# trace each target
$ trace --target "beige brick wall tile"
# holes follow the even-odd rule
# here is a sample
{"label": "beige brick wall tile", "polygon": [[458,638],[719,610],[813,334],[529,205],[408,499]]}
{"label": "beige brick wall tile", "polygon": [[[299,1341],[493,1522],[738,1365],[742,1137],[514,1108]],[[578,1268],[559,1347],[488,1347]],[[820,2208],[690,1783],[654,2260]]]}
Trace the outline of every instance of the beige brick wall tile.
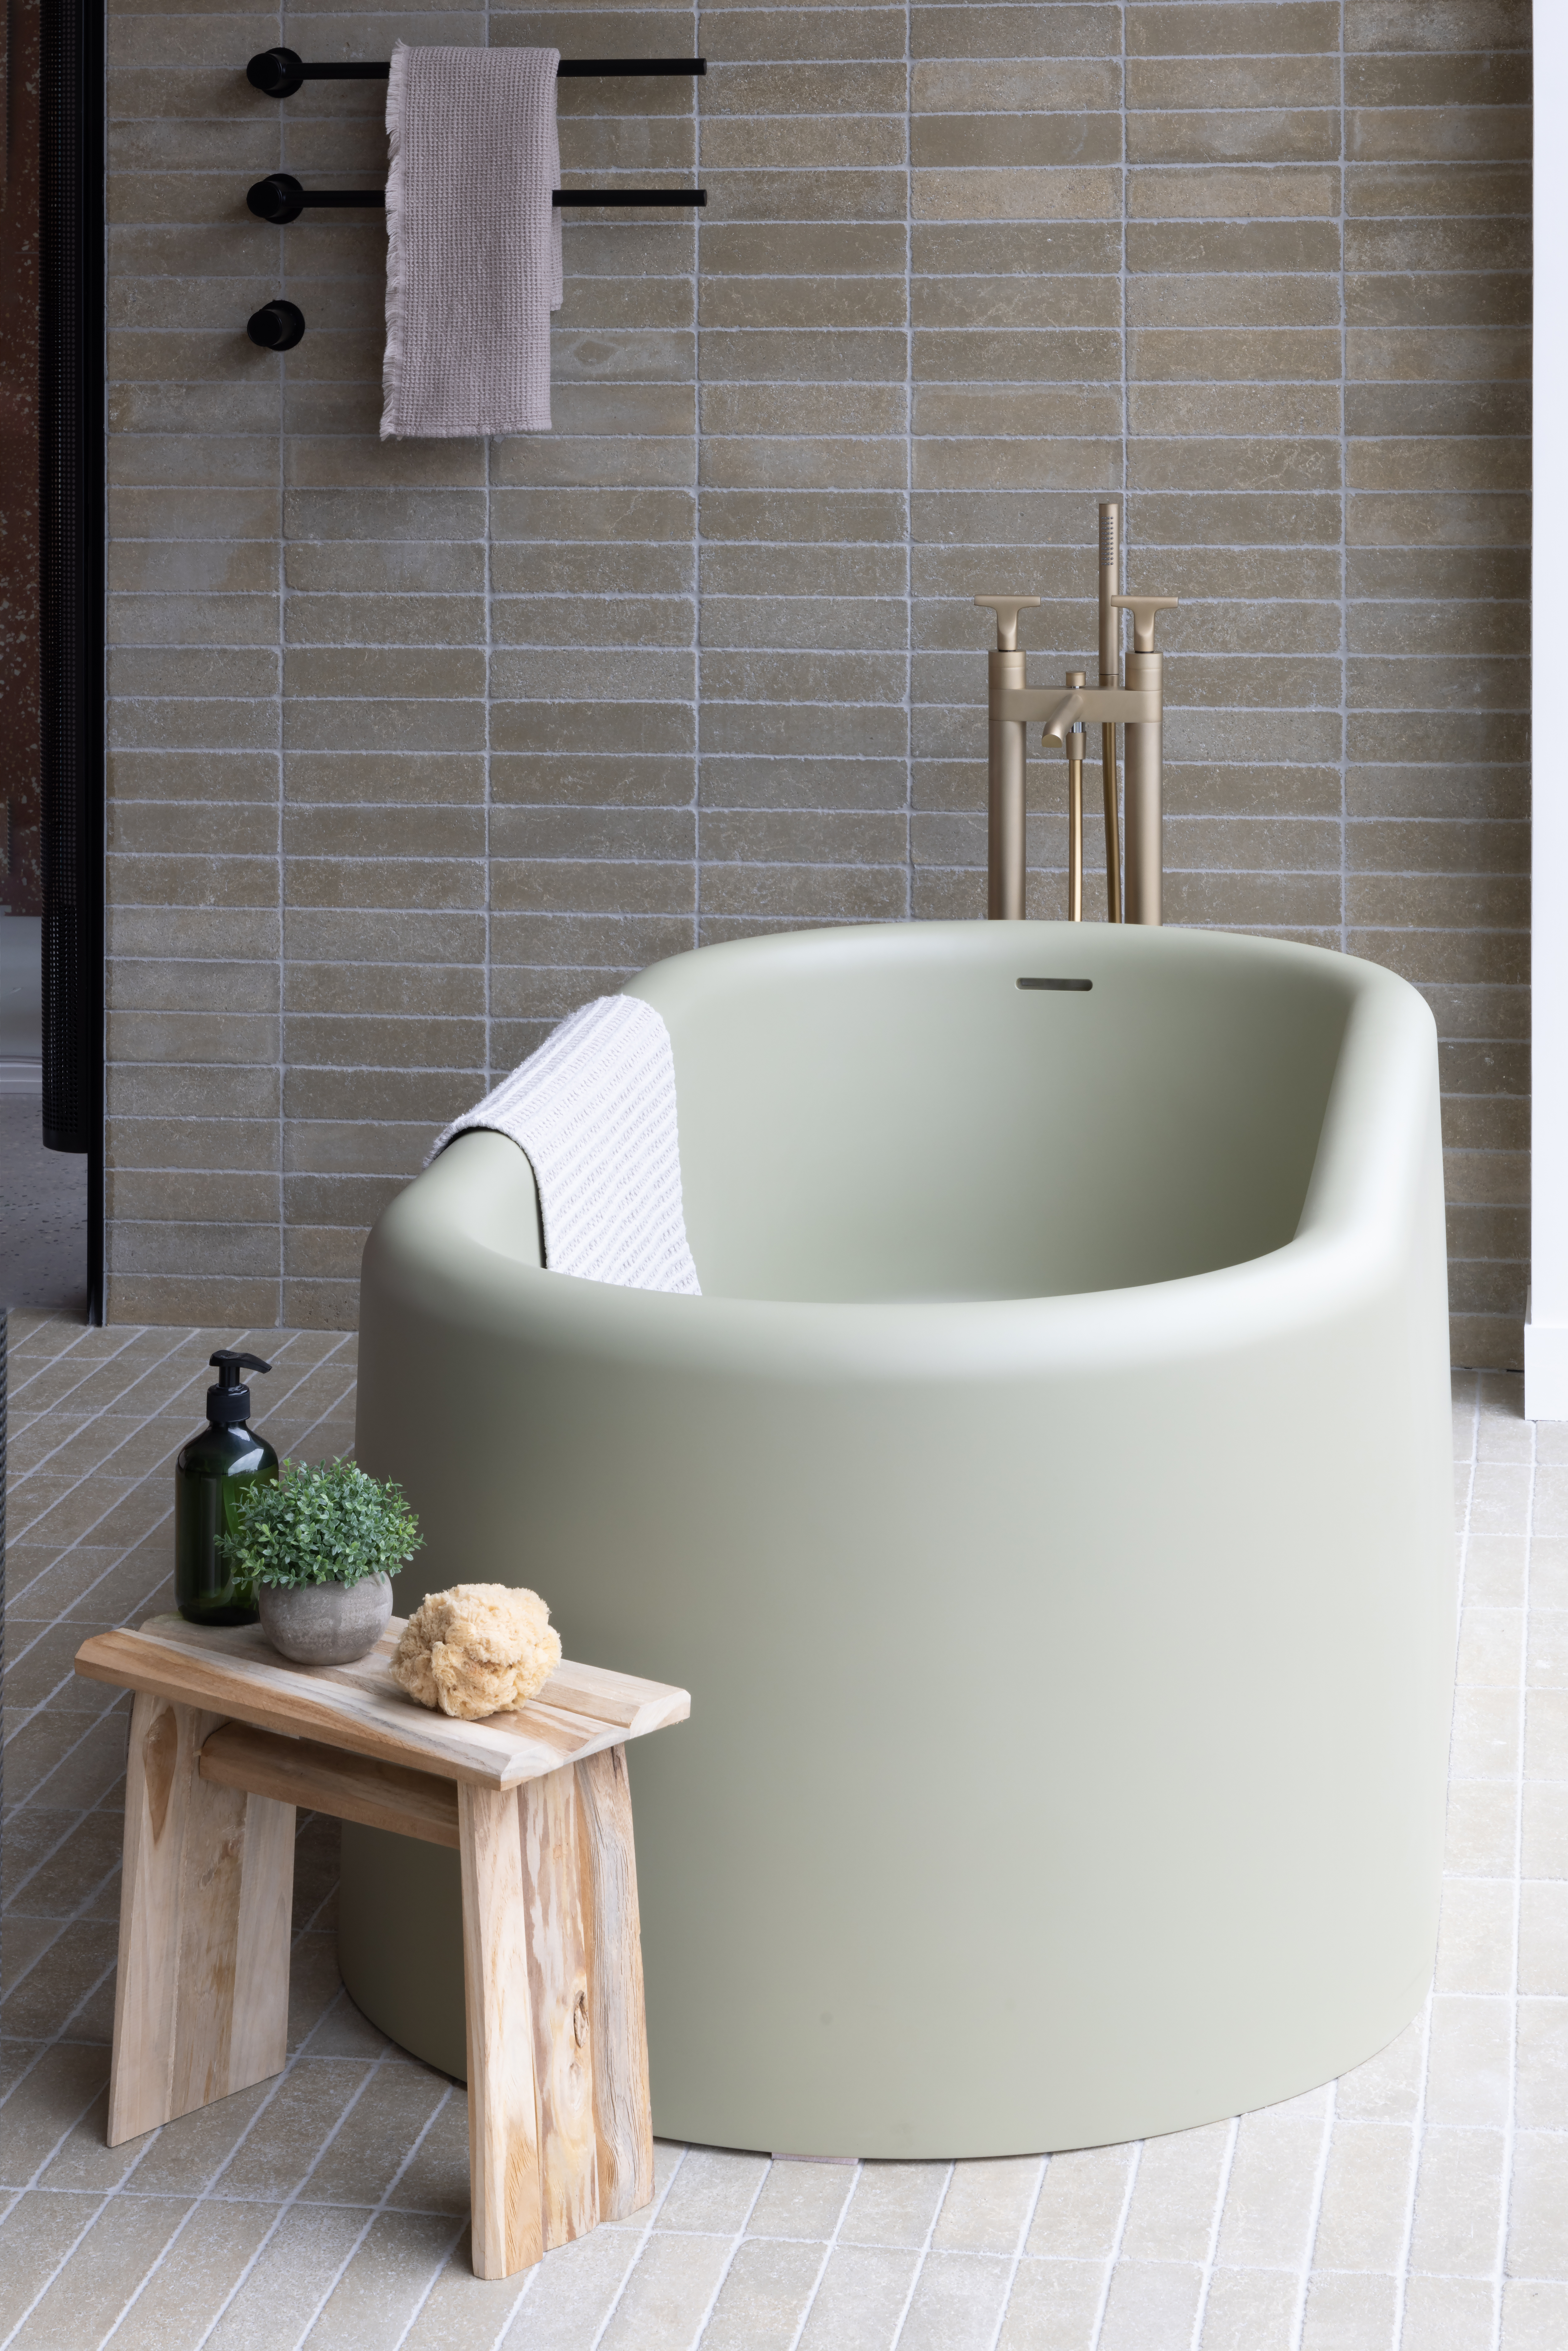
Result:
{"label": "beige brick wall tile", "polygon": [[[562,85],[568,176],[677,174],[701,158],[706,214],[572,217],[553,354],[555,432],[506,442],[379,442],[382,222],[345,213],[268,240],[243,211],[245,179],[285,161],[308,180],[369,184],[385,155],[375,87],[312,84],[278,111],[247,93],[233,60],[277,36],[269,21],[116,4],[111,25],[111,1311],[348,1326],[362,1231],[444,1118],[583,998],[694,942],[818,923],[980,912],[984,774],[978,584],[1015,577],[1044,594],[1027,637],[1048,672],[1085,655],[1094,496],[1124,486],[1131,570],[1185,602],[1169,620],[1168,891],[1175,919],[1259,928],[1375,955],[1426,988],[1443,1037],[1456,1343],[1475,1362],[1515,1361],[1525,1235],[1528,13],[1516,0],[1075,0],[1071,5],[709,10],[705,84]],[[484,40],[481,14],[444,9],[415,19],[304,19],[358,54],[405,38]],[[278,258],[311,324],[286,361],[254,351],[238,329]],[[1053,768],[1030,818],[1031,910],[1058,910],[1065,834]],[[579,41],[576,19],[491,18],[490,39]],[[638,20],[596,14],[594,45],[635,47]]]}

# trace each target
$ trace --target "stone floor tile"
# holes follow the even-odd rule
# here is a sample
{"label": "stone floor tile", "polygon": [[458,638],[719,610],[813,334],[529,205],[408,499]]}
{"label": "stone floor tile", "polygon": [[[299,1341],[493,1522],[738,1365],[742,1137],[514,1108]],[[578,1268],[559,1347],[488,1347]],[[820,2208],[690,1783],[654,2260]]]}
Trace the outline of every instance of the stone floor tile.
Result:
{"label": "stone floor tile", "polygon": [[0,2326],[7,2336],[46,2285],[58,2263],[64,2261],[76,2239],[88,2228],[100,2208],[97,2198],[52,2195],[34,2190],[14,2201],[0,2225]]}
{"label": "stone floor tile", "polygon": [[6,1545],[6,1580],[8,1606],[20,1614],[45,1619],[57,1615],[78,1592],[89,1589],[93,1582],[114,1565],[120,1554],[111,1546],[78,1544],[63,1551],[53,1545],[13,1543]]}
{"label": "stone floor tile", "polygon": [[852,2164],[805,2160],[774,2159],[747,2223],[747,2235],[824,2239],[832,2235],[856,2181],[856,2168]]}
{"label": "stone floor tile", "polygon": [[710,2148],[693,2148],[680,2168],[657,2216],[655,2226],[662,2230],[706,2231],[730,2235],[740,2230],[766,2175],[769,2158]]}
{"label": "stone floor tile", "polygon": [[[515,2313],[503,2336],[485,2334],[491,2312],[481,2297],[498,2291],[473,2279],[466,2231],[402,2351],[470,2351],[475,2343],[504,2345],[504,2351],[580,2351],[580,2346],[593,2344],[624,2286],[644,2241],[642,2231],[627,2226],[601,2227],[586,2237],[551,2252],[526,2280],[507,2281],[515,2297]],[[461,2292],[457,2272],[466,2267],[468,2293]]]}
{"label": "stone floor tile", "polygon": [[1216,2267],[1210,2277],[1199,2342],[1201,2351],[1293,2351],[1300,2292],[1300,2279],[1287,2269]]}
{"label": "stone floor tile", "polygon": [[1568,1608],[1536,1605],[1531,1610],[1526,1653],[1525,1678],[1529,1688],[1568,1690]]}
{"label": "stone floor tile", "polygon": [[7,1915],[5,1936],[5,1981],[7,1994],[18,1989],[63,1932],[65,1921],[54,1914],[33,1915],[21,1906]]}
{"label": "stone floor tile", "polygon": [[1011,2262],[998,2257],[933,2250],[921,2267],[904,2324],[898,2338],[899,2351],[989,2351],[1003,2314],[1011,2273]]}
{"label": "stone floor tile", "polygon": [[1533,1532],[1549,1538],[1568,1537],[1568,1468],[1552,1465],[1539,1468],[1535,1474]]}
{"label": "stone floor tile", "polygon": [[1521,2127],[1568,2128],[1568,1999],[1541,1999],[1521,2000],[1518,2013],[1516,2119]]}
{"label": "stone floor tile", "polygon": [[1451,2276],[1489,2277],[1497,2266],[1504,2188],[1505,2143],[1502,2133],[1436,2125],[1426,2131],[1420,2157],[1409,2259],[1411,2270]]}
{"label": "stone floor tile", "polygon": [[1123,2257],[1135,2262],[1205,2262],[1218,2219],[1218,2196],[1235,2126],[1224,2123],[1151,2139],[1144,2147],[1122,2243]]}
{"label": "stone floor tile", "polygon": [[378,2066],[364,2092],[309,2176],[300,2195],[310,2201],[380,2203],[426,2125],[451,2093],[445,2079],[410,2065]]}
{"label": "stone floor tile", "polygon": [[[1568,1538],[1546,1538],[1538,1534],[1530,1545],[1530,1596],[1533,1605],[1556,1609],[1568,1608]],[[1563,1438],[1568,1441],[1568,1425],[1564,1425]]]}
{"label": "stone floor tile", "polygon": [[1467,1605],[1461,1614],[1456,1682],[1461,1687],[1497,1687],[1512,1689],[1518,1686],[1520,1658],[1524,1639],[1525,1621],[1522,1608]]}
{"label": "stone floor tile", "polygon": [[1533,1776],[1568,1782],[1568,1693],[1559,1689],[1538,1689],[1529,1692],[1525,1704],[1525,1769]]}
{"label": "stone floor tile", "polygon": [[[37,1802],[18,1802],[6,1813],[0,1851],[3,1871],[0,1875],[7,1907],[16,1901],[33,1875],[75,1830],[80,1816],[77,1808],[52,1808]],[[9,1978],[9,1953],[5,1954],[7,1981]]]}
{"label": "stone floor tile", "polygon": [[37,1715],[16,1732],[5,1750],[6,1790],[16,1802],[31,1795],[51,1809],[86,1810],[100,1803],[123,1777],[130,1708],[118,1708],[86,1723],[80,1717]]}
{"label": "stone floor tile", "polygon": [[1443,1869],[1463,1878],[1514,1878],[1514,1860],[1519,1836],[1519,1794],[1512,1780],[1456,1780],[1448,1791],[1448,1833],[1443,1840]]}
{"label": "stone floor tile", "polygon": [[396,2211],[377,2214],[305,2338],[305,2351],[382,2351],[398,2343],[440,2274],[456,2232],[450,2219]]}
{"label": "stone floor tile", "polygon": [[64,1924],[50,1947],[47,1965],[35,1966],[5,2000],[0,2011],[5,2032],[24,2037],[54,2039],[63,2034],[94,1988],[115,1965],[118,1931],[110,1921],[83,1919]]}
{"label": "stone floor tile", "polygon": [[1025,2226],[1030,2219],[1046,2168],[1042,2158],[1021,2158],[968,2161],[956,2166],[940,2210],[932,2240],[933,2247],[1011,2256],[1018,2252]]}
{"label": "stone floor tile", "polygon": [[1526,1778],[1522,1797],[1521,1870],[1525,1878],[1568,1880],[1568,1780],[1557,1783]]}
{"label": "stone floor tile", "polygon": [[1513,2277],[1568,2279],[1568,2137],[1547,2133],[1522,2131],[1515,2138],[1510,2194],[1506,2257],[1507,2269]]}
{"label": "stone floor tile", "polygon": [[[540,2289],[553,2263],[618,2232],[603,2230],[547,2256],[544,2263],[517,2278],[487,2282],[474,2277],[468,2229],[463,2225],[399,2351],[498,2351],[512,2315]],[[578,2351],[579,2344],[591,2344],[605,2303],[591,2314],[584,2305],[567,2321],[570,2330],[558,2351]],[[529,2351],[546,2351],[551,2341],[549,2327],[518,2341]],[[629,2262],[635,2246],[627,2248],[619,2275]]]}
{"label": "stone floor tile", "polygon": [[277,2219],[277,2209],[271,2205],[209,2202],[194,2204],[184,2225],[172,2240],[112,2337],[113,2351],[184,2351],[199,2343]]}
{"label": "stone floor tile", "polygon": [[393,2045],[356,2007],[336,1979],[335,1938],[314,1924],[322,1902],[329,1896],[324,1895],[310,1907],[309,1940],[316,1958],[320,1990],[328,1994],[328,2002],[302,2044],[312,2058],[331,2056],[377,2058]]}
{"label": "stone floor tile", "polygon": [[1189,2344],[1199,2304],[1204,2273],[1197,2264],[1174,2262],[1145,2262],[1120,2259],[1113,2272],[1097,2351],[1166,2351],[1166,2346]]}
{"label": "stone floor tile", "polygon": [[465,2217],[469,2210],[469,2158],[466,2091],[463,2086],[445,2085],[444,2077],[427,2074],[427,2078],[446,2089],[446,2097],[401,2178],[389,2193],[387,2200],[392,2207]]}
{"label": "stone floor tile", "polygon": [[1522,1703],[1520,1692],[1493,1689],[1473,1689],[1456,1692],[1451,1739],[1451,1768],[1454,1779],[1514,1778],[1519,1771]]}
{"label": "stone floor tile", "polygon": [[108,2054],[97,2046],[58,2043],[47,2047],[10,2091],[0,2107],[0,2184],[13,2188],[26,2188],[51,2159],[81,2115],[90,2109],[108,2084]]}
{"label": "stone floor tile", "polygon": [[1467,1604],[1481,1604],[1502,1607],[1522,1606],[1525,1598],[1529,1539],[1525,1537],[1474,1534],[1465,1546],[1465,1596]]}
{"label": "stone floor tile", "polygon": [[1409,2122],[1414,2119],[1419,2102],[1427,2055],[1425,2016],[1416,2019],[1385,2049],[1342,2078],[1336,2090],[1336,2116],[1344,2120]]}
{"label": "stone floor tile", "polygon": [[280,2076],[271,2099],[219,2176],[219,2192],[248,2199],[283,2199],[299,2189],[309,2176],[328,2139],[345,2118],[354,2097],[368,2083],[374,2068],[340,2060],[300,2064]]}
{"label": "stone floor tile", "polygon": [[1521,1891],[1519,1986],[1521,1992],[1568,1997],[1568,1882],[1526,1881]]}
{"label": "stone floor tile", "polygon": [[[270,2079],[234,2094],[166,2125],[136,2147],[142,2148],[134,2180],[136,2192],[199,2195],[216,2180],[258,2113],[267,2105],[278,2085]],[[256,2201],[267,2203],[276,2213],[277,2199],[260,2198]],[[225,2182],[223,2193],[232,2194]]]}
{"label": "stone floor tile", "polygon": [[1306,2257],[1323,2142],[1323,2125],[1265,2113],[1241,2118],[1221,2223],[1217,2260],[1226,2267],[1296,2267]]}
{"label": "stone floor tile", "polygon": [[1415,2145],[1413,2131],[1401,2126],[1336,2119],[1331,2143],[1312,2257],[1314,2269],[1392,2272],[1398,2264],[1409,2211]]}
{"label": "stone floor tile", "polygon": [[[340,2002],[346,2003],[338,1970],[335,1935],[313,1927],[295,1936],[291,1949],[287,2036],[287,2046],[294,2052],[310,2045],[314,2056],[315,2035]],[[344,2035],[354,2054],[372,2059],[385,2044],[379,2035],[368,2043],[345,2018]]]}
{"label": "stone floor tile", "polygon": [[908,2303],[919,2257],[913,2250],[839,2244],[831,2254],[800,2338],[798,2351],[889,2351]]}
{"label": "stone floor tile", "polygon": [[1500,2351],[1560,2351],[1568,2339],[1568,2285],[1557,2283],[1509,2281],[1505,2288]]}
{"label": "stone floor tile", "polygon": [[703,2351],[791,2351],[824,2262],[826,2245],[779,2239],[757,2241],[748,2237],[737,2250],[702,2336]]}
{"label": "stone floor tile", "polygon": [[371,2217],[368,2210],[296,2205],[282,2213],[274,2234],[267,2240],[204,2344],[202,2351],[290,2351],[298,2344]]}
{"label": "stone floor tile", "polygon": [[[1496,1463],[1477,1461],[1469,1499],[1469,1526],[1473,1532],[1507,1534],[1528,1532],[1532,1474],[1527,1463]],[[1541,1531],[1556,1532],[1563,1530],[1541,1525],[1538,1491],[1536,1524]]]}
{"label": "stone floor tile", "polygon": [[729,2260],[733,2240],[724,2235],[655,2231],[646,2238],[601,2339],[600,2351],[690,2351]]}
{"label": "stone floor tile", "polygon": [[1120,2147],[1055,2155],[1049,2161],[1026,2251],[1030,2254],[1073,2260],[1109,2259],[1122,2227],[1135,2154],[1134,2148]]}
{"label": "stone floor tile", "polygon": [[[1489,1994],[1504,1993],[1511,1989],[1514,1967],[1514,1886],[1511,1879],[1449,1877],[1443,1888],[1436,1984],[1437,1991]],[[1531,1989],[1552,1990],[1548,1984]]]}
{"label": "stone floor tile", "polygon": [[136,2170],[148,2145],[145,2140],[131,2140],[111,2148],[107,2143],[108,2083],[106,2078],[97,2096],[68,2131],[37,2182],[45,2190],[109,2194]]}
{"label": "stone floor tile", "polygon": [[1396,2281],[1392,2275],[1314,2273],[1309,2286],[1300,2351],[1386,2351],[1391,2342],[1396,2300]]}
{"label": "stone floor tile", "polygon": [[30,2313],[8,2340],[13,2351],[97,2351],[191,2209],[183,2199],[110,2198]]}
{"label": "stone floor tile", "polygon": [[1491,2282],[1458,2277],[1413,2275],[1407,2282],[1404,2320],[1396,2351],[1494,2351],[1495,2290]]}
{"label": "stone floor tile", "polygon": [[1442,1995],[1434,1999],[1426,2113],[1428,2126],[1451,2122],[1500,2127],[1506,2116],[1511,2054],[1511,2022],[1506,2001]]}
{"label": "stone floor tile", "polygon": [[1092,2351],[1106,2283],[1106,2264],[1102,2261],[1077,2261],[1026,2256],[1019,2267],[997,2351]]}
{"label": "stone floor tile", "polygon": [[840,2232],[840,2242],[918,2248],[925,2243],[945,2193],[949,2167],[942,2164],[868,2162],[862,2167]]}

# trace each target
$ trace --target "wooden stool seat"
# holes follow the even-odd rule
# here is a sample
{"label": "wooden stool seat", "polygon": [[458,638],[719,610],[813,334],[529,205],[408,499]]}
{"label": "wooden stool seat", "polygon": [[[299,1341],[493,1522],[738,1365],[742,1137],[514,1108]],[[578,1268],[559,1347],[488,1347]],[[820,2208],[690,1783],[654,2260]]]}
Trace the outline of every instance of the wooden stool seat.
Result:
{"label": "wooden stool seat", "polygon": [[391,1678],[390,1661],[404,1625],[395,1617],[369,1657],[344,1667],[300,1668],[284,1662],[256,1626],[211,1629],[166,1615],[84,1642],[75,1670],[134,1692],[128,1765],[123,1876],[108,2136],[111,2147],[278,2073],[285,2064],[295,1816],[299,1806],[458,1849],[461,1860],[468,2064],[473,2264],[481,2278],[512,2276],[549,2249],[643,2206],[653,2194],[652,2140],[634,1854],[624,1742],[688,1716],[685,1691],[564,1660],[537,1698],[519,1711],[465,1724],[413,1705]]}

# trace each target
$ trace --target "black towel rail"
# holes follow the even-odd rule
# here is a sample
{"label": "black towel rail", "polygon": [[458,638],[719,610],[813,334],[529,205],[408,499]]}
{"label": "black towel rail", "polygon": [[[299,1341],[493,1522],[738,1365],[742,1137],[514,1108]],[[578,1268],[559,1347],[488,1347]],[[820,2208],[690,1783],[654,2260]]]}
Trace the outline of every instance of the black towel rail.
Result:
{"label": "black towel rail", "polygon": [[[251,185],[246,201],[252,214],[271,225],[281,225],[296,222],[306,208],[385,208],[385,189],[307,191],[294,175],[277,172]],[[650,189],[618,186],[614,188],[557,190],[551,203],[557,208],[651,206],[655,207],[704,207],[707,201],[706,189]]]}
{"label": "black towel rail", "polygon": [[[295,95],[306,80],[377,80],[389,78],[390,61],[308,63],[287,47],[277,47],[253,56],[246,66],[246,78],[254,89],[278,100]],[[639,77],[706,76],[706,57],[682,57],[560,59],[557,78]]]}

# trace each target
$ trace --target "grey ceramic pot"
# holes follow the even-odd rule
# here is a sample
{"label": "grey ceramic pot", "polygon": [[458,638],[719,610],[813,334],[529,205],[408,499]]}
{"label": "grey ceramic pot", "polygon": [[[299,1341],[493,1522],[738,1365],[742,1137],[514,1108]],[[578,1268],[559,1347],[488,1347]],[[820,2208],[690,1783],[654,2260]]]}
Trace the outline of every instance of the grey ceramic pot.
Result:
{"label": "grey ceramic pot", "polygon": [[292,1662],[307,1666],[341,1665],[361,1658],[374,1646],[391,1616],[392,1601],[391,1580],[385,1574],[348,1586],[337,1583],[287,1587],[262,1585],[257,1589],[261,1626],[271,1645]]}

